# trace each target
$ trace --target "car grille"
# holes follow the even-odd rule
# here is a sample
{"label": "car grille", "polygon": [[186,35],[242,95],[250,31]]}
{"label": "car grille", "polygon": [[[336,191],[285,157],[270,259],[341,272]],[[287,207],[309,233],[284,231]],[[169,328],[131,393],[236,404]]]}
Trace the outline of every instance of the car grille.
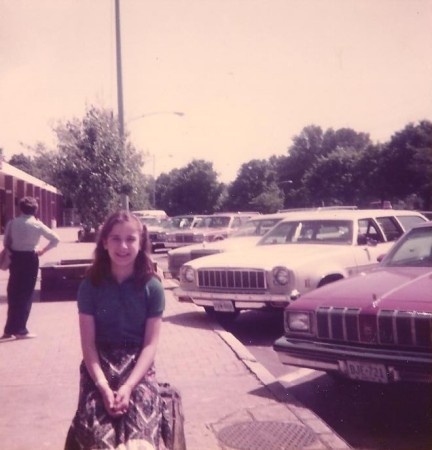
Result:
{"label": "car grille", "polygon": [[198,270],[198,286],[204,288],[224,289],[232,291],[243,290],[261,290],[266,288],[265,275],[264,271],[260,270],[224,269],[204,269]]}
{"label": "car grille", "polygon": [[194,242],[194,236],[191,234],[176,234],[175,237],[175,242],[178,243],[190,243]]}
{"label": "car grille", "polygon": [[381,310],[377,316],[373,315],[360,315],[360,309],[354,308],[343,308],[321,307],[316,311],[317,329],[318,338],[329,340],[387,345],[412,346],[428,348],[432,348],[432,313],[422,313],[393,310]]}

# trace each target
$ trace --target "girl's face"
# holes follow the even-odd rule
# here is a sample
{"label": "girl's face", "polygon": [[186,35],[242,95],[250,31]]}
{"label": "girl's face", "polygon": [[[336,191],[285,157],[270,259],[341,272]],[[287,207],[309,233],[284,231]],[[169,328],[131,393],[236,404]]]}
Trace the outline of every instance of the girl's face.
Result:
{"label": "girl's face", "polygon": [[140,249],[140,235],[137,224],[129,222],[115,224],[104,243],[104,247],[107,251],[111,260],[111,267],[114,272],[117,269],[124,271],[129,269],[132,274],[134,267],[134,263]]}

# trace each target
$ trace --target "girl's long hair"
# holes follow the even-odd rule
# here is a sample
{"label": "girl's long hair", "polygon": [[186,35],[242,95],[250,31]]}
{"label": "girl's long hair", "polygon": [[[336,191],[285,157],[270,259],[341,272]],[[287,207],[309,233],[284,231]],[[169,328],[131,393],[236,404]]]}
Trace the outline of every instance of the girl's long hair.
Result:
{"label": "girl's long hair", "polygon": [[135,260],[134,269],[134,275],[137,286],[143,286],[151,277],[155,276],[159,278],[155,270],[154,264],[150,256],[150,245],[147,227],[134,215],[127,211],[121,210],[110,215],[100,229],[98,233],[97,243],[95,249],[93,262],[88,271],[88,276],[93,284],[97,286],[101,284],[104,279],[111,274],[111,263],[108,251],[104,248],[104,244],[115,225],[127,222],[135,223],[140,236],[140,249]]}

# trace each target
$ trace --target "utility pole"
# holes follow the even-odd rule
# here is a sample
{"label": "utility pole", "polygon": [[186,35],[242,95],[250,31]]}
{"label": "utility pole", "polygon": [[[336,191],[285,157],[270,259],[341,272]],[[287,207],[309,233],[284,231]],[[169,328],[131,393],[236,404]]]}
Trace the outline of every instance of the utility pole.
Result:
{"label": "utility pole", "polygon": [[[120,0],[115,0],[115,12],[116,46],[116,55],[117,77],[117,90],[118,110],[119,134],[121,143],[121,147],[120,151],[124,151],[124,116],[123,99],[122,76],[121,40],[120,17]],[[129,201],[128,194],[124,193],[121,193],[121,203],[123,209],[128,210],[129,208]]]}

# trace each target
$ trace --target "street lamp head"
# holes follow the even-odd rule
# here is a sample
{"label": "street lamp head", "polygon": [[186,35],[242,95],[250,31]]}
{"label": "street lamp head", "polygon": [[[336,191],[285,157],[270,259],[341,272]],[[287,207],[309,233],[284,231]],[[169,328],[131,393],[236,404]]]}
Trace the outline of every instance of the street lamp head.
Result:
{"label": "street lamp head", "polygon": [[138,116],[132,118],[127,121],[128,124],[139,119],[140,119],[152,116],[161,115],[175,115],[180,117],[184,117],[185,113],[180,111],[154,111],[156,112],[151,112],[142,114]]}

